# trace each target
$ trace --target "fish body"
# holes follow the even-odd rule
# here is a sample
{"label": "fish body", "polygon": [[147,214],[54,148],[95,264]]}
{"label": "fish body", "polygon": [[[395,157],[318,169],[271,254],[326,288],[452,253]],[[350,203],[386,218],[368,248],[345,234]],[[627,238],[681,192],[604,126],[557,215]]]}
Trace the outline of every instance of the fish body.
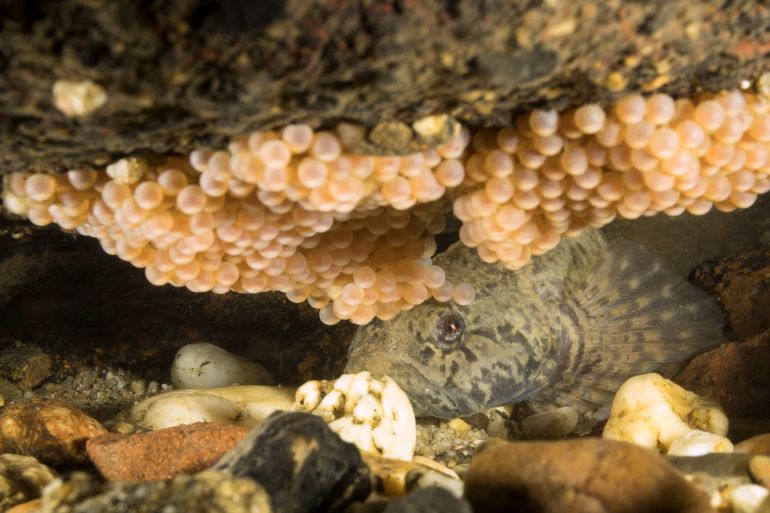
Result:
{"label": "fish body", "polygon": [[468,282],[477,290],[475,300],[468,306],[430,301],[417,306],[389,321],[376,321],[359,329],[349,349],[347,372],[365,371],[390,376],[409,394],[417,415],[447,418],[469,415],[492,407],[525,402],[535,411],[570,405],[584,415],[605,416],[614,391],[629,377],[657,369],[660,365],[678,362],[722,342],[722,315],[713,298],[665,269],[662,263],[628,241],[608,244],[599,232],[591,230],[578,237],[562,241],[559,246],[516,271],[481,261],[474,250],[457,243],[435,258],[452,282]]}

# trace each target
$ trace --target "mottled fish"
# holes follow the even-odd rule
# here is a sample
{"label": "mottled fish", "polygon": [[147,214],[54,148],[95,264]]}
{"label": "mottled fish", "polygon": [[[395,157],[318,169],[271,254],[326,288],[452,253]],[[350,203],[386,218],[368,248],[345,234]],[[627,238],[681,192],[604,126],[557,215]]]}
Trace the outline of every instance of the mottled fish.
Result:
{"label": "mottled fish", "polygon": [[561,406],[572,406],[587,417],[604,417],[615,390],[629,377],[654,370],[662,365],[678,362],[722,342],[722,315],[713,298],[667,270],[661,262],[630,242],[616,241],[608,245],[599,231],[587,231],[578,238],[563,240],[558,247],[516,271],[482,262],[474,251],[457,243],[434,259],[454,283],[466,282],[475,286],[476,299],[468,306],[430,301],[400,314],[393,321],[376,321],[359,329],[349,351],[348,372],[364,370],[393,377],[410,396],[417,415],[445,418],[468,415],[496,406],[524,402],[537,412]]}

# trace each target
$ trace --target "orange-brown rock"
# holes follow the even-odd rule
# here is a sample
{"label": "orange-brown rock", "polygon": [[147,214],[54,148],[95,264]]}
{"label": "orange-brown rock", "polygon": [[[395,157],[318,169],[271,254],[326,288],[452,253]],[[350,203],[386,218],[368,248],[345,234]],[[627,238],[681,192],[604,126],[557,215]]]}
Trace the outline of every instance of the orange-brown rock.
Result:
{"label": "orange-brown rock", "polygon": [[734,446],[734,452],[758,454],[770,454],[770,433],[763,433],[744,440]]}
{"label": "orange-brown rock", "polygon": [[581,439],[550,442],[525,442],[497,444],[479,453],[471,462],[466,479],[465,496],[470,500],[474,511],[489,513],[503,512],[574,513],[638,513],[647,512],[668,513],[703,513],[712,511],[707,496],[688,483],[683,476],[655,452],[628,443],[597,439]]}
{"label": "orange-brown rock", "polygon": [[38,398],[34,398],[6,406],[0,413],[0,451],[33,456],[41,462],[55,467],[77,464],[86,461],[85,443],[88,439],[106,432],[105,428],[97,421],[81,410],[60,401]]}
{"label": "orange-brown rock", "polygon": [[159,480],[168,479],[182,473],[194,473],[209,467],[243,438],[250,430],[240,426],[202,422],[149,432],[128,435],[106,434],[93,438],[87,442],[87,454],[104,477],[111,480],[132,481]]}
{"label": "orange-brown rock", "polygon": [[35,499],[17,505],[8,510],[7,513],[34,513],[38,511],[41,505],[41,499]]}
{"label": "orange-brown rock", "polygon": [[729,335],[737,339],[744,339],[757,335],[770,328],[770,265],[770,250],[747,252],[702,264],[693,273],[693,282],[716,295],[726,315]]}
{"label": "orange-brown rock", "polygon": [[770,487],[770,456],[764,455],[758,455],[751,458],[748,463],[749,472],[754,481],[766,488]]}
{"label": "orange-brown rock", "polygon": [[709,398],[718,403],[729,417],[770,418],[770,396],[767,392],[770,387],[770,375],[767,371],[770,366],[770,330],[743,342],[729,343],[697,356],[674,377],[674,381],[685,388],[701,396]]}

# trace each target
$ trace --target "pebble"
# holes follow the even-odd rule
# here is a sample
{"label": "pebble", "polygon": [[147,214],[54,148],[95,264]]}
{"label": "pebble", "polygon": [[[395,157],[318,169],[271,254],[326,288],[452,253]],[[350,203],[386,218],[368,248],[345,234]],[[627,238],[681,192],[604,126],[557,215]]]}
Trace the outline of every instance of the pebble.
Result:
{"label": "pebble", "polygon": [[17,344],[0,351],[0,376],[11,382],[22,390],[28,390],[35,387],[51,375],[52,360],[50,356],[39,350],[25,345]]}
{"label": "pebble", "polygon": [[768,501],[768,496],[770,492],[767,488],[758,485],[750,484],[745,484],[737,487],[731,490],[727,496],[729,502],[732,508],[732,513],[767,513],[770,509],[770,501]]}
{"label": "pebble", "polygon": [[375,453],[390,458],[412,460],[416,443],[416,421],[410,400],[404,391],[390,378],[386,376],[381,379],[375,378],[367,371],[355,374],[344,374],[334,382],[324,381],[310,381],[297,388],[295,410],[308,412],[321,416],[342,439],[356,445],[360,450]]}
{"label": "pebble", "polygon": [[101,474],[108,480],[139,481],[168,479],[182,473],[194,473],[209,467],[247,435],[248,429],[244,427],[223,424],[205,423],[197,423],[149,432],[129,435],[122,435],[110,433],[98,436],[89,440],[86,446],[88,455]]}
{"label": "pebble", "polygon": [[39,497],[43,488],[57,477],[55,472],[32,457],[13,454],[1,454],[0,459],[0,511],[5,511],[14,506],[30,501]]}
{"label": "pebble", "polygon": [[22,503],[15,506],[6,511],[8,513],[37,513],[41,505],[41,499],[33,499],[33,500]]}
{"label": "pebble", "polygon": [[435,486],[445,488],[457,497],[461,497],[463,493],[463,484],[458,475],[451,470],[427,458],[420,458],[412,462],[387,458],[371,453],[362,453],[363,458],[375,478],[375,490],[380,494],[387,496],[399,496],[406,495],[409,491]]}
{"label": "pebble", "polygon": [[251,431],[248,436],[211,468],[238,477],[250,478],[263,486],[269,495],[274,512],[281,513],[344,509],[348,504],[365,499],[371,491],[371,475],[359,452],[355,446],[344,441],[318,416],[299,412],[277,412],[263,424]]}
{"label": "pebble", "polygon": [[770,456],[758,455],[753,457],[749,460],[748,467],[749,472],[753,480],[766,488],[770,488]]}
{"label": "pebble", "polygon": [[0,452],[33,456],[42,462],[54,466],[76,464],[86,461],[85,444],[88,439],[106,432],[100,423],[82,411],[67,404],[58,401],[36,398],[32,398],[4,407],[0,414]]}
{"label": "pebble", "polygon": [[721,477],[723,478],[714,477],[704,473],[698,472],[686,475],[687,480],[708,497],[711,507],[718,510],[723,510],[729,507],[729,500],[725,495],[725,491],[751,482],[747,478],[735,477]]}
{"label": "pebble", "polygon": [[87,80],[74,81],[59,79],[54,84],[52,90],[52,97],[53,103],[57,109],[67,116],[72,117],[84,117],[89,115],[101,107],[107,102],[108,98],[107,92],[102,87],[91,80]]}
{"label": "pebble", "polygon": [[699,513],[711,511],[707,496],[696,489],[674,468],[652,451],[628,443],[599,439],[585,438],[576,440],[541,442],[502,442],[492,445],[478,454],[472,461],[465,482],[465,496],[477,512],[493,513],[509,511],[551,513],[638,513],[660,511],[675,513]]}
{"label": "pebble", "polygon": [[734,452],[758,454],[770,454],[770,433],[757,435],[742,441],[735,445]]}
{"label": "pebble", "polygon": [[185,390],[168,392],[151,397],[134,405],[125,417],[116,419],[132,423],[144,428],[155,430],[199,422],[214,422],[236,424],[247,427],[252,427],[260,423],[275,411],[282,410],[290,410],[294,404],[295,389],[291,387],[247,385],[197,390]]}
{"label": "pebble", "polygon": [[82,472],[74,472],[67,481],[57,480],[44,490],[41,506],[37,513],[114,513],[118,511],[136,513],[169,513],[173,512],[196,513],[224,512],[231,513],[271,513],[270,499],[260,485],[252,480],[236,477],[221,472],[206,471],[193,475],[180,475],[169,480],[134,483],[130,482],[112,482],[105,485]]}
{"label": "pebble", "polygon": [[521,421],[521,428],[526,439],[560,439],[565,437],[574,431],[577,426],[579,418],[577,410],[571,407],[565,406],[554,410],[537,413],[527,417]]}
{"label": "pebble", "polygon": [[691,430],[681,437],[672,441],[666,454],[672,455],[685,456],[698,456],[710,453],[729,453],[733,452],[733,444],[728,438],[711,433],[699,430]]}
{"label": "pebble", "polygon": [[693,429],[697,429],[722,436],[726,435],[728,428],[728,419],[719,407],[655,373],[650,373],[633,377],[626,381],[617,392],[611,406],[610,415],[603,432],[603,437],[607,439],[627,441],[646,447],[667,451],[674,440],[683,436]]}
{"label": "pebble", "polygon": [[175,387],[182,389],[201,389],[239,385],[273,385],[274,379],[266,368],[259,364],[229,352],[211,343],[191,343],[180,348],[176,354],[171,370],[171,380]]}
{"label": "pebble", "polygon": [[520,421],[512,416],[512,408],[508,407],[497,407],[489,410],[486,415],[488,421],[484,429],[489,436],[499,438],[506,440],[517,440],[525,438]]}

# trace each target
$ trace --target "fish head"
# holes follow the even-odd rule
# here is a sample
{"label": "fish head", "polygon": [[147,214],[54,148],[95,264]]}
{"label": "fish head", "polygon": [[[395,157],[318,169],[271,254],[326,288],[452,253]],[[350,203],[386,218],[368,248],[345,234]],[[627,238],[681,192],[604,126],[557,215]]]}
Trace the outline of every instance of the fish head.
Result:
{"label": "fish head", "polygon": [[506,361],[513,351],[527,351],[525,346],[510,345],[510,340],[501,340],[496,316],[502,310],[493,297],[481,297],[477,296],[473,303],[467,306],[431,301],[418,305],[388,321],[377,320],[359,329],[349,349],[346,372],[358,372],[366,370],[376,375],[386,375],[394,379],[409,396],[418,416],[449,418],[472,414],[503,403],[495,402],[501,397],[517,396],[516,369]]}

